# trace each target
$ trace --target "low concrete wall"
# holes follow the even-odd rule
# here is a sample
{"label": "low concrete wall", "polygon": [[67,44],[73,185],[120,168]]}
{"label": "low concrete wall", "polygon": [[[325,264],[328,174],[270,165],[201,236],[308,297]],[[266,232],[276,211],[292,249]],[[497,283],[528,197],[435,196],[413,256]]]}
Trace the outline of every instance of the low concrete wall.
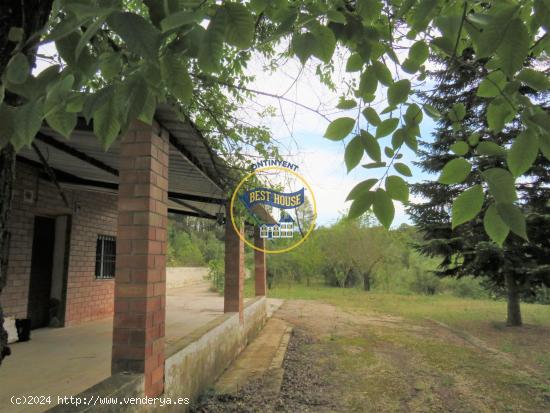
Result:
{"label": "low concrete wall", "polygon": [[[173,344],[166,352],[165,371],[165,392],[159,397],[174,400],[187,398],[192,402],[196,401],[202,392],[208,389],[234,360],[250,341],[254,339],[264,326],[267,316],[267,301],[265,297],[258,297],[245,303],[244,322],[240,323],[238,313],[229,313],[216,319]],[[110,377],[75,396],[83,403],[78,406],[69,404],[56,406],[47,411],[51,413],[77,413],[92,412],[111,413],[120,412],[147,413],[161,410],[168,412],[188,412],[190,405],[174,404],[162,407],[158,404],[126,404],[124,398],[130,397],[144,399],[143,388],[143,374],[120,373]],[[118,399],[118,404],[108,404],[114,398]]]}
{"label": "low concrete wall", "polygon": [[[244,323],[240,324],[238,313],[228,314],[215,320],[173,346],[168,351],[165,366],[165,396],[173,398],[184,397],[196,401],[202,392],[210,387],[246,346],[259,332],[264,326],[267,315],[266,297],[259,297],[246,304],[244,311]],[[179,412],[183,411],[180,406]]]}
{"label": "low concrete wall", "polygon": [[208,274],[208,268],[204,267],[167,267],[166,272],[166,288],[176,288],[195,283],[203,281]]}

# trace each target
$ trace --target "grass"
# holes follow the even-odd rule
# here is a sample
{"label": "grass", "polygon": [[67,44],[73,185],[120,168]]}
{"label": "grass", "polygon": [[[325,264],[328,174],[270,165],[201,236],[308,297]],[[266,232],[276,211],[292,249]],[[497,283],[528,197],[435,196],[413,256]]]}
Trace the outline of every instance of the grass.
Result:
{"label": "grass", "polygon": [[[374,318],[390,315],[399,320],[399,328],[387,327],[380,323],[368,324],[362,335],[355,332],[327,338],[324,343],[336,361],[351,376],[332,377],[335,382],[342,381],[352,389],[348,405],[350,409],[359,411],[366,401],[378,410],[399,411],[405,409],[404,402],[411,411],[432,411],[421,406],[431,406],[436,412],[451,408],[461,411],[550,411],[550,306],[522,303],[523,327],[506,327],[504,321],[506,314],[506,301],[462,298],[446,295],[425,296],[391,294],[329,287],[319,284],[308,287],[302,284],[278,284],[268,292],[270,297],[294,300],[312,300],[333,305],[349,314]],[[248,291],[252,291],[253,283],[249,281]],[[493,403],[495,408],[485,408]]]}
{"label": "grass", "polygon": [[[308,287],[303,284],[293,284],[291,285],[277,285],[269,291],[269,296],[275,298],[321,300],[349,310],[365,310],[398,316],[416,320],[430,318],[452,325],[460,326],[462,323],[471,321],[478,322],[491,320],[497,324],[505,319],[506,313],[506,302],[501,300],[473,299],[456,297],[448,295],[436,295],[430,296],[409,294],[411,295],[370,292],[355,288],[336,288],[318,284]],[[523,319],[526,324],[550,327],[550,307],[546,305],[523,303],[522,308]],[[253,283],[247,280],[250,286],[252,291]]]}

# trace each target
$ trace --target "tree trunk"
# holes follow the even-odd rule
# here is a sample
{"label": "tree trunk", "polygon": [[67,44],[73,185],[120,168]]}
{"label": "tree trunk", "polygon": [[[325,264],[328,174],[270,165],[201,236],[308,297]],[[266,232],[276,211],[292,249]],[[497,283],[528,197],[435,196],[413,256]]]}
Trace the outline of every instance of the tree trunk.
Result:
{"label": "tree trunk", "polygon": [[370,271],[365,271],[367,272],[363,272],[363,287],[365,291],[370,291],[371,286],[370,283]]}
{"label": "tree trunk", "polygon": [[[2,3],[0,10],[0,75],[4,73],[6,67],[16,43],[9,40],[8,35],[11,27],[23,28],[23,39],[27,39],[33,34],[42,29],[48,20],[51,10],[53,0],[28,0],[24,2],[17,0],[9,0]],[[7,230],[7,223],[9,218],[15,174],[15,153],[13,145],[9,144],[0,150],[0,295],[7,281],[7,269],[9,249],[9,234]],[[11,353],[7,344],[7,334],[3,326],[4,321],[2,308],[0,304],[0,365],[4,357]],[[29,44],[23,51],[34,66],[37,44]],[[6,91],[5,102],[11,105],[19,104],[17,97]]]}
{"label": "tree trunk", "polygon": [[[12,145],[8,145],[0,151],[0,294],[7,282],[7,273],[9,249],[9,234],[7,230],[7,225],[11,203],[12,193],[15,171],[15,152]],[[10,355],[10,350],[7,344],[7,333],[3,327],[4,320],[2,308],[0,305],[0,364],[5,356]]]}
{"label": "tree trunk", "polygon": [[521,326],[522,322],[520,306],[520,292],[519,288],[516,283],[512,274],[506,274],[505,278],[507,293],[507,326]]}

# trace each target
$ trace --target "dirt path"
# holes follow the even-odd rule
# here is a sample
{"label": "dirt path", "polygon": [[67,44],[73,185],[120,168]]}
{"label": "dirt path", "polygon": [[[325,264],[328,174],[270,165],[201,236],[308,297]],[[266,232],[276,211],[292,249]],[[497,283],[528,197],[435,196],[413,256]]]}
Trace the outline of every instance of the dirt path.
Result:
{"label": "dirt path", "polygon": [[331,305],[315,301],[292,300],[286,302],[274,316],[292,325],[294,330],[284,362],[285,371],[281,391],[278,397],[269,396],[262,392],[262,379],[254,380],[234,396],[214,396],[207,398],[197,410],[203,412],[525,412],[550,412],[549,383],[529,369],[521,369],[515,359],[487,350],[479,339],[461,335],[445,326],[429,320],[415,322],[390,315],[370,314],[351,314]]}

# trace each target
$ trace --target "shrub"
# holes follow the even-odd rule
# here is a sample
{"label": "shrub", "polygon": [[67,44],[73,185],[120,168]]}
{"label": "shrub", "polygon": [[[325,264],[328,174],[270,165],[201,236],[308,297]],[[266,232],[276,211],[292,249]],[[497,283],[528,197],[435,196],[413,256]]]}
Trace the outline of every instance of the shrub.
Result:
{"label": "shrub", "polygon": [[225,271],[224,260],[218,258],[211,260],[208,264],[208,278],[211,283],[211,289],[220,293],[224,293],[224,273]]}

